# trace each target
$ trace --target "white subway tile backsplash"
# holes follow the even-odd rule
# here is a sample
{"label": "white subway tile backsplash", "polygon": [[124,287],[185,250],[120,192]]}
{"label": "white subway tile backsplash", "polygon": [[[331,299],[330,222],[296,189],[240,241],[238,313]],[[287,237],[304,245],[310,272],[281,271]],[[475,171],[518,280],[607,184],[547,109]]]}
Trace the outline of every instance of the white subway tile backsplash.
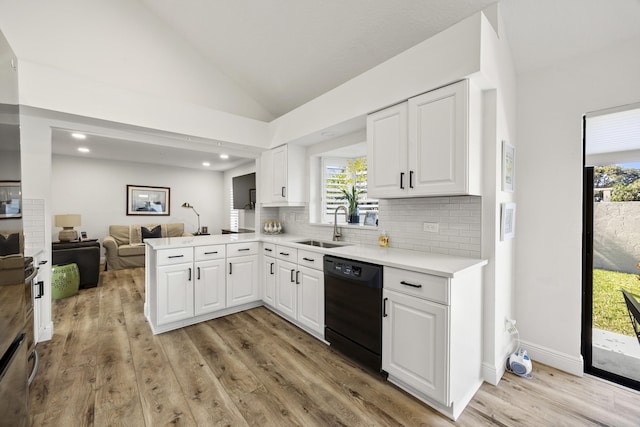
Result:
{"label": "white subway tile backsplash", "polygon": [[[341,229],[344,241],[372,245],[378,245],[378,236],[385,230],[390,238],[389,246],[398,248],[477,258],[481,257],[481,197],[475,196],[446,197],[379,200],[379,228],[367,228],[358,229],[345,227]],[[306,236],[320,240],[330,240],[332,236],[332,227],[310,225],[308,207],[286,208],[262,208],[260,214],[262,220],[275,219],[283,222],[286,233]],[[436,233],[423,231],[423,222],[437,222],[440,230]]]}

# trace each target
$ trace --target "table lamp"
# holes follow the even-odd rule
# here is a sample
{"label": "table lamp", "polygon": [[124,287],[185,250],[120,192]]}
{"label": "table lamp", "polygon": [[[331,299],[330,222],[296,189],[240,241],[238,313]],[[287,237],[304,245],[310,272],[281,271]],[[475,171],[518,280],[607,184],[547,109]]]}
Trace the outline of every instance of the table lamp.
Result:
{"label": "table lamp", "polygon": [[197,235],[201,234],[200,221],[200,216],[198,212],[196,211],[194,207],[187,202],[184,202],[181,207],[185,208],[189,208],[192,209],[197,216],[198,226],[197,231],[195,234]]}
{"label": "table lamp", "polygon": [[55,215],[55,226],[64,228],[59,233],[58,239],[62,242],[66,242],[73,241],[78,239],[78,235],[77,231],[72,228],[81,225],[81,215],[77,214],[65,214],[63,215]]}

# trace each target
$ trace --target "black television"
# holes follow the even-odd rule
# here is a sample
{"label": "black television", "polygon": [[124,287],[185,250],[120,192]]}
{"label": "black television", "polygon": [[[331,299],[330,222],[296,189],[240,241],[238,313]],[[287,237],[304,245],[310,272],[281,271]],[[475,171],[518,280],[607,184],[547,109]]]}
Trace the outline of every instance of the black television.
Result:
{"label": "black television", "polygon": [[233,201],[233,209],[241,209],[250,210],[255,209],[256,199],[256,173],[251,173],[245,175],[233,177],[232,179]]}

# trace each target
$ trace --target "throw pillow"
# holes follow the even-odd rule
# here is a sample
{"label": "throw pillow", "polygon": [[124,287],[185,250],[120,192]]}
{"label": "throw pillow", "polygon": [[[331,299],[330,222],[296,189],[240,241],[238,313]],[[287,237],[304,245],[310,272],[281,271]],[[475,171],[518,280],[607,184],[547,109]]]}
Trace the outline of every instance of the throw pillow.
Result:
{"label": "throw pillow", "polygon": [[142,239],[143,243],[146,238],[162,238],[161,227],[162,226],[158,225],[157,226],[149,230],[149,229],[145,227],[141,227],[141,235]]}
{"label": "throw pillow", "polygon": [[20,253],[20,239],[19,233],[12,233],[14,234],[9,234],[6,238],[4,234],[0,234],[0,256],[5,256],[13,254],[17,254]]}

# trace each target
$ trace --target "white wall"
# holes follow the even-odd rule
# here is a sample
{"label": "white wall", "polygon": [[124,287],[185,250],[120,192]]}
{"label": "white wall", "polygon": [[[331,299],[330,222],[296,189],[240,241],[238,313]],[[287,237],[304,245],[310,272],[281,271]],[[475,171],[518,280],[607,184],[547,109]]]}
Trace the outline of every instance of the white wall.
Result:
{"label": "white wall", "polygon": [[638,50],[640,39],[636,38],[599,52],[567,60],[544,69],[536,70],[518,77],[518,149],[516,161],[517,209],[516,234],[516,316],[521,337],[532,358],[579,375],[582,374],[581,333],[582,175],[582,115],[588,112],[640,101],[640,57]]}
{"label": "white wall", "polygon": [[[53,155],[51,180],[52,196],[52,215],[68,213],[82,214],[82,226],[75,229],[86,231],[89,238],[97,238],[101,240],[108,232],[108,225],[164,223],[185,223],[185,231],[194,233],[197,229],[197,217],[192,210],[180,207],[185,201],[193,205],[200,215],[201,226],[208,226],[212,233],[219,234],[224,221],[223,203],[223,173],[156,165],[65,156]],[[170,216],[126,216],[126,185],[140,185],[166,187],[170,187]],[[60,229],[53,227],[51,239],[56,240]]]}

